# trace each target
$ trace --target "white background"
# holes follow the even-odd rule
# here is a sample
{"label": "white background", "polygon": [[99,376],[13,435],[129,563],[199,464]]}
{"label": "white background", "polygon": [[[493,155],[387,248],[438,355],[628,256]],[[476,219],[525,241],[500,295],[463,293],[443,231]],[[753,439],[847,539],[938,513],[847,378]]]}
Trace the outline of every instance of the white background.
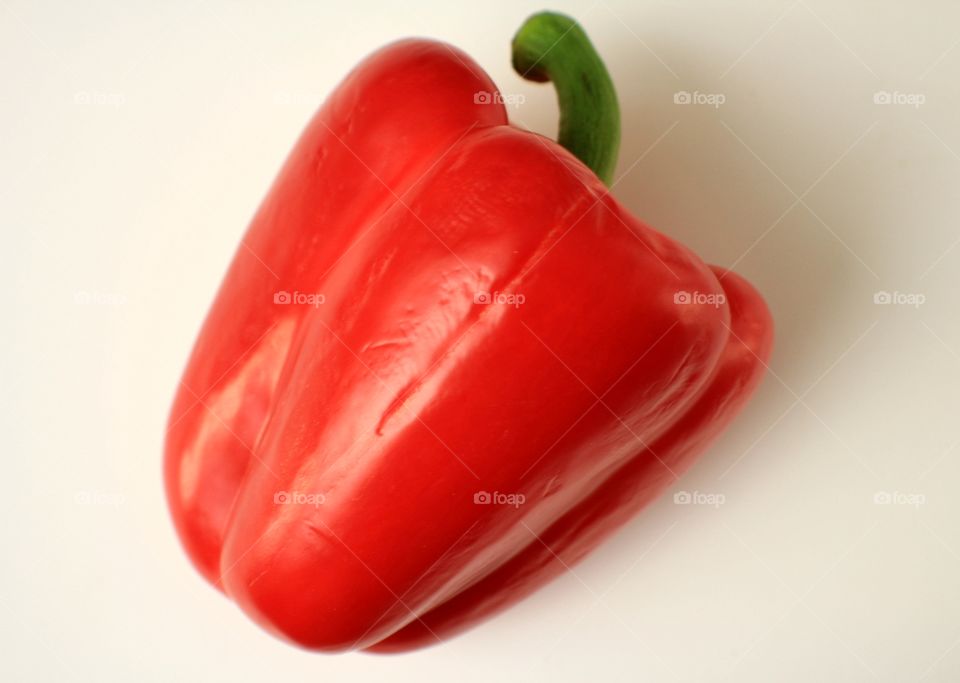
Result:
{"label": "white background", "polygon": [[[161,450],[166,414],[195,334],[248,220],[308,117],[354,62],[387,41],[412,34],[443,38],[472,54],[506,93],[527,98],[510,113],[515,123],[552,136],[557,128],[553,90],[520,80],[509,68],[509,40],[538,2],[427,3],[7,2],[0,4],[0,226],[3,238],[2,431],[5,441],[0,493],[0,679],[42,681],[272,680],[956,681],[960,676],[960,554],[957,386],[960,381],[958,297],[960,188],[960,7],[950,2],[779,0],[772,2],[553,2],[582,22],[607,62],[623,102],[624,137],[616,196],[636,215],[694,248],[709,262],[735,267],[765,293],[776,320],[778,337],[769,375],[748,409],[681,483],[574,571],[502,616],[445,645],[402,657],[305,653],[267,636],[192,571],[173,534],[161,488]],[[673,493],[683,490],[722,495],[720,507],[674,504]],[[674,104],[679,91],[724,95],[722,106]],[[879,291],[924,297],[921,306],[873,303]],[[894,104],[876,104],[875,93],[886,91]]]}

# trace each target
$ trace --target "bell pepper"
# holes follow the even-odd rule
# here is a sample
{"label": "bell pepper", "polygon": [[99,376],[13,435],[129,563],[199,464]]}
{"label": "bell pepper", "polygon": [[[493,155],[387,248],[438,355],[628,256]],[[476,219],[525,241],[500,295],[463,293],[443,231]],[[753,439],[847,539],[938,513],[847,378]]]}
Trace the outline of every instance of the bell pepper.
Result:
{"label": "bell pepper", "polygon": [[268,631],[303,647],[320,651],[403,651],[444,640],[515,603],[575,563],[671,484],[741,408],[762,377],[772,342],[772,320],[759,294],[738,275],[705,264],[691,251],[628,214],[609,192],[621,133],[613,82],[580,26],[563,15],[544,13],[530,17],[513,40],[513,65],[524,78],[555,84],[561,116],[558,143],[510,124],[496,85],[466,54],[446,44],[417,38],[393,43],[365,59],[328,98],[301,136],[244,235],[194,347],[173,404],[165,443],[165,488],[178,536],[199,572]]}

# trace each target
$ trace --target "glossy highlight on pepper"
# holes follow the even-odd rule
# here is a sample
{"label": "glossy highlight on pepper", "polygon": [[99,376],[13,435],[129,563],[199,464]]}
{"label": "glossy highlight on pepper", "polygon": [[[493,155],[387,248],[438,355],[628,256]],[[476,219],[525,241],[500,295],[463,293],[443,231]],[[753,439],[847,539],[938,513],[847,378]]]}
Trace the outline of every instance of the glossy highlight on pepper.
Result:
{"label": "glossy highlight on pepper", "polygon": [[166,491],[175,526],[189,557],[202,575],[268,631],[303,647],[326,652],[400,652],[439,642],[514,604],[580,559],[677,479],[741,408],[762,377],[772,342],[772,323],[764,302],[750,285],[733,273],[707,265],[689,250],[628,214],[609,193],[621,125],[612,82],[588,39],[571,18],[544,12],[528,19],[513,41],[514,67],[527,78],[555,83],[561,114],[559,143],[510,125],[495,84],[466,54],[447,44],[414,38],[388,45],[361,62],[323,104],[298,141],[244,235],[190,357],[170,414],[165,451]]}

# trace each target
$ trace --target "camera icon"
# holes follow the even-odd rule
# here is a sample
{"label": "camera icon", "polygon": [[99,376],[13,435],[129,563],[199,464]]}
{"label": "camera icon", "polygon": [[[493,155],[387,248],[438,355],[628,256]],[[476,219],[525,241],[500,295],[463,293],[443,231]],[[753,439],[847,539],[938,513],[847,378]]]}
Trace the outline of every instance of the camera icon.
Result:
{"label": "camera icon", "polygon": [[281,505],[289,504],[291,502],[291,498],[290,494],[284,491],[279,491],[274,494],[274,504]]}
{"label": "camera icon", "polygon": [[879,291],[874,294],[873,300],[875,304],[884,305],[890,304],[892,301],[892,296],[889,292],[885,291]]}
{"label": "camera icon", "polygon": [[692,297],[690,293],[685,291],[679,291],[675,292],[673,300],[675,304],[682,304],[680,305],[690,304],[692,300]]}
{"label": "camera icon", "polygon": [[491,493],[484,491],[480,491],[475,493],[473,498],[474,504],[481,505],[487,505],[491,504],[492,500]]}
{"label": "camera icon", "polygon": [[692,100],[692,96],[690,92],[686,91],[681,91],[674,93],[673,100],[675,104],[684,105],[691,104]]}
{"label": "camera icon", "polygon": [[680,505],[689,505],[692,501],[692,496],[690,492],[686,491],[679,491],[674,494],[673,499],[674,503]]}
{"label": "camera icon", "polygon": [[892,496],[889,492],[883,491],[879,491],[874,494],[873,499],[874,503],[880,505],[887,505],[891,504],[892,500]]}
{"label": "camera icon", "polygon": [[292,300],[291,294],[286,291],[278,291],[274,293],[273,300],[274,304],[285,305],[290,304]]}
{"label": "camera icon", "polygon": [[474,304],[487,305],[491,303],[492,299],[490,292],[484,291],[477,291],[474,296]]}
{"label": "camera icon", "polygon": [[892,100],[892,96],[890,92],[886,91],[877,91],[873,96],[873,100],[874,104],[883,105],[887,105],[891,104]]}
{"label": "camera icon", "polygon": [[491,104],[493,101],[493,97],[492,93],[485,91],[479,91],[474,94],[474,104]]}

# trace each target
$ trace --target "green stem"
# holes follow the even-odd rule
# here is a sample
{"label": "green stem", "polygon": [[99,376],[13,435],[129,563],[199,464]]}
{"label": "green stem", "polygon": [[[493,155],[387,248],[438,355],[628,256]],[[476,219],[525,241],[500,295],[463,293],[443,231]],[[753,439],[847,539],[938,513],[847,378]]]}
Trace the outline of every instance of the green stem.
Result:
{"label": "green stem", "polygon": [[582,161],[608,186],[611,182],[616,163],[620,139],[620,114],[615,89],[606,68],[581,27],[571,17],[551,12],[545,12],[530,16],[513,39],[512,48],[513,67],[523,78],[539,82],[552,81],[556,88],[560,112],[559,143]]}

